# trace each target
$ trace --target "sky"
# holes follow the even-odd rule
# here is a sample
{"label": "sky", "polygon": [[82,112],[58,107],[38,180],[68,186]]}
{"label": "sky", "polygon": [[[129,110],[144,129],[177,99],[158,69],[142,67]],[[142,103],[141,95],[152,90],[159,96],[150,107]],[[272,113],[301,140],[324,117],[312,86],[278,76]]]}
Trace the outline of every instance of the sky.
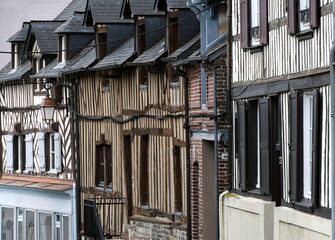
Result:
{"label": "sky", "polygon": [[[53,20],[72,0],[0,0],[0,51],[10,51],[10,43],[6,42],[10,37],[20,29],[24,21],[37,20]],[[0,54],[0,70],[7,63],[10,61],[10,54]]]}

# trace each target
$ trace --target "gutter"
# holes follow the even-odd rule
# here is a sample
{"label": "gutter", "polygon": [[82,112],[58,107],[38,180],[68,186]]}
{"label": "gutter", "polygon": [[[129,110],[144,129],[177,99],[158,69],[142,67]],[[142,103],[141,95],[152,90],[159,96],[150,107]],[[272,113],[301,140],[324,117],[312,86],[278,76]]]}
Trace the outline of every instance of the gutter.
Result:
{"label": "gutter", "polygon": [[[191,221],[192,223],[191,212],[191,178],[190,157],[190,133],[189,118],[186,118],[185,121],[184,127],[186,131],[186,155],[187,177],[187,239],[190,240],[192,239],[192,226]],[[189,114],[189,83],[189,78],[186,72],[182,70],[177,67],[175,67],[175,71],[177,75],[183,77],[185,86],[184,87],[185,91],[184,95],[185,115],[188,116]]]}
{"label": "gutter", "polygon": [[[214,138],[214,174],[215,180],[214,184],[215,192],[215,204],[214,208],[218,210],[219,208],[219,197],[218,176],[218,119],[216,116],[214,119],[214,133],[215,131]],[[214,67],[203,62],[202,64],[204,68],[206,68],[212,71],[213,80],[214,100],[214,115],[217,116],[217,80],[215,67]],[[215,229],[216,238],[214,239],[219,239],[219,211],[216,211]]]}

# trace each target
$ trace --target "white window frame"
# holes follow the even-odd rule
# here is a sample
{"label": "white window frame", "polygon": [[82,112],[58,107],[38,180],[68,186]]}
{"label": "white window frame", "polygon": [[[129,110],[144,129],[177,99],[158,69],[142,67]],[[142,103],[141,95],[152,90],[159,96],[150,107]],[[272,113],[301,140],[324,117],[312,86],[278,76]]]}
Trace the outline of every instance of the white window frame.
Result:
{"label": "white window frame", "polygon": [[304,92],[303,95],[303,197],[306,199],[311,199],[312,189],[312,155],[313,121],[313,96],[312,92]]}
{"label": "white window frame", "polygon": [[65,52],[66,48],[66,36],[61,36],[61,46],[60,50],[61,51],[60,53],[61,57],[61,61],[63,64],[66,60],[66,50]]}
{"label": "white window frame", "polygon": [[[301,12],[304,11],[310,10],[310,1],[308,0],[299,0],[299,9],[298,14],[299,14],[298,18],[300,31],[305,31],[310,29],[310,15],[308,21],[305,21],[305,22],[301,20]],[[308,11],[308,15],[309,15],[309,11]]]}
{"label": "white window frame", "polygon": [[37,221],[37,217],[36,210],[28,209],[24,209],[24,236],[26,240],[27,236],[27,227],[26,222],[27,218],[26,215],[27,217],[27,212],[31,212],[34,213],[34,239],[37,239],[37,226],[38,222]]}
{"label": "white window frame", "polygon": [[17,69],[17,68],[19,64],[19,59],[18,48],[18,44],[14,44],[14,68],[12,69]]}
{"label": "white window frame", "polygon": [[251,39],[250,44],[251,42],[251,46],[256,46],[260,44],[260,5],[260,0],[251,0],[251,2],[250,7],[251,5],[250,12],[250,24],[251,30],[255,28],[255,32],[258,27],[258,38],[253,37],[251,33],[250,35]]}
{"label": "white window frame", "polygon": [[62,163],[61,144],[61,138],[60,133],[50,133],[49,136],[49,166],[50,168],[48,172],[54,174],[59,173],[63,170],[61,169]]}
{"label": "white window frame", "polygon": [[34,229],[37,231],[37,239],[39,240],[40,238],[40,214],[47,214],[51,215],[52,222],[51,223],[51,227],[52,231],[51,233],[52,239],[49,240],[53,240],[55,235],[54,233],[55,231],[55,225],[54,214],[53,212],[41,211],[37,211],[37,228]]}
{"label": "white window frame", "polygon": [[[22,230],[22,240],[26,239],[25,238],[25,233],[24,229],[25,231],[24,222],[24,210],[25,209],[17,207],[19,208],[16,208],[16,215],[15,213],[16,219],[15,218],[16,226],[16,230],[15,228],[16,234],[16,239],[18,239],[19,233],[19,222],[21,222]],[[22,211],[22,215],[19,215],[19,211],[21,210]]]}

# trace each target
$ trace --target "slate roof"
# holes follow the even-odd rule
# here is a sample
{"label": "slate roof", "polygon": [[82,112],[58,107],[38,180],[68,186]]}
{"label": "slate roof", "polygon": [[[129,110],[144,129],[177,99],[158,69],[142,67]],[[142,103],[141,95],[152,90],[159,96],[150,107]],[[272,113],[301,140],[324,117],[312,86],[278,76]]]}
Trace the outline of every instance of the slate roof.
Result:
{"label": "slate roof", "polygon": [[134,38],[131,38],[124,43],[118,48],[110,54],[108,55],[96,65],[90,69],[95,70],[100,70],[110,68],[117,68],[122,66],[130,57],[134,55],[135,52],[134,47]]}
{"label": "slate roof", "polygon": [[28,22],[24,22],[21,29],[8,39],[7,42],[22,42],[26,41],[27,36],[29,29],[30,23]]}
{"label": "slate roof", "polygon": [[15,70],[12,70],[12,66],[11,62],[10,62],[3,67],[0,71],[0,82],[4,82],[21,79],[28,78],[30,73],[31,73],[31,62],[28,60],[22,64],[18,66]]}
{"label": "slate roof", "polygon": [[189,8],[187,5],[187,0],[155,0],[154,9],[157,9],[158,6],[157,6],[160,1],[166,1],[167,6],[168,10],[172,9],[176,9]]}
{"label": "slate roof", "polygon": [[122,15],[125,8],[125,5],[128,4],[130,5],[132,17],[135,16],[157,15],[162,15],[166,14],[163,12],[159,12],[153,11],[155,6],[155,0],[123,0],[122,10],[121,11],[121,15]]}
{"label": "slate roof", "polygon": [[165,41],[165,37],[164,37],[152,47],[143,52],[141,55],[132,62],[127,63],[127,65],[131,66],[142,65],[148,65],[153,64],[165,53],[166,53]]}
{"label": "slate roof", "polygon": [[94,33],[94,28],[92,27],[87,27],[83,25],[83,21],[84,19],[85,13],[75,12],[73,16],[55,30],[54,33]]}
{"label": "slate roof", "polygon": [[72,17],[75,11],[76,12],[85,12],[87,1],[88,0],[73,0],[58,16],[53,20],[58,21],[66,21]]}
{"label": "slate roof", "polygon": [[126,20],[120,18],[120,13],[122,5],[122,4],[121,0],[88,0],[86,10],[86,17],[87,17],[88,12],[91,12],[93,20],[93,25],[101,23],[118,23],[123,22],[121,23],[127,22],[131,23],[134,21],[130,19]]}
{"label": "slate roof", "polygon": [[184,45],[179,48],[169,56],[165,58],[162,59],[162,61],[177,61],[181,59],[184,59],[188,57],[196,51],[196,50],[200,48],[200,33],[195,36],[188,42]]}
{"label": "slate roof", "polygon": [[52,33],[64,22],[52,21],[31,21],[31,34],[34,34],[38,43],[41,52],[47,52],[50,54],[57,54],[58,44],[58,38],[57,34]]}
{"label": "slate roof", "polygon": [[59,63],[58,59],[53,60],[51,63],[41,70],[37,74],[29,76],[33,79],[44,78],[55,78],[60,77],[64,74],[68,73],[69,71],[74,72],[78,72],[84,70],[92,64],[96,59],[96,49],[94,43],[94,41],[93,41],[88,45],[75,56],[70,60],[64,63]]}

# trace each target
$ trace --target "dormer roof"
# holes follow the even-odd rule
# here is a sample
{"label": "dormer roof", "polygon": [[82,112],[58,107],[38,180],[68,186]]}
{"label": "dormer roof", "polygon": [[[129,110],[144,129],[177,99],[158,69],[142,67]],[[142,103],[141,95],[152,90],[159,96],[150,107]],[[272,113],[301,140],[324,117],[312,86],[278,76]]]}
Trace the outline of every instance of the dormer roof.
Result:
{"label": "dormer roof", "polygon": [[21,29],[8,39],[7,42],[22,42],[26,41],[29,29],[30,23],[28,22],[24,22]]}
{"label": "dormer roof", "polygon": [[79,12],[75,12],[73,16],[64,23],[57,28],[54,32],[55,33],[94,33],[94,28],[92,27],[87,27],[83,25],[83,21],[85,16],[85,13]]}
{"label": "dormer roof", "polygon": [[[162,11],[174,9],[181,9],[190,8],[187,5],[187,0],[155,0],[154,9],[157,11]],[[162,9],[161,10],[162,6],[166,6],[167,9]]]}
{"label": "dormer roof", "polygon": [[[164,12],[158,12],[154,11],[155,1],[156,0],[123,0],[122,5],[120,16],[122,18],[134,18],[134,16],[139,16],[158,15],[163,15],[166,13]],[[131,10],[130,11],[130,12],[127,11]]]}
{"label": "dormer roof", "polygon": [[58,21],[66,21],[72,17],[75,11],[76,12],[85,12],[85,11],[87,0],[73,0],[58,16],[53,20]]}

